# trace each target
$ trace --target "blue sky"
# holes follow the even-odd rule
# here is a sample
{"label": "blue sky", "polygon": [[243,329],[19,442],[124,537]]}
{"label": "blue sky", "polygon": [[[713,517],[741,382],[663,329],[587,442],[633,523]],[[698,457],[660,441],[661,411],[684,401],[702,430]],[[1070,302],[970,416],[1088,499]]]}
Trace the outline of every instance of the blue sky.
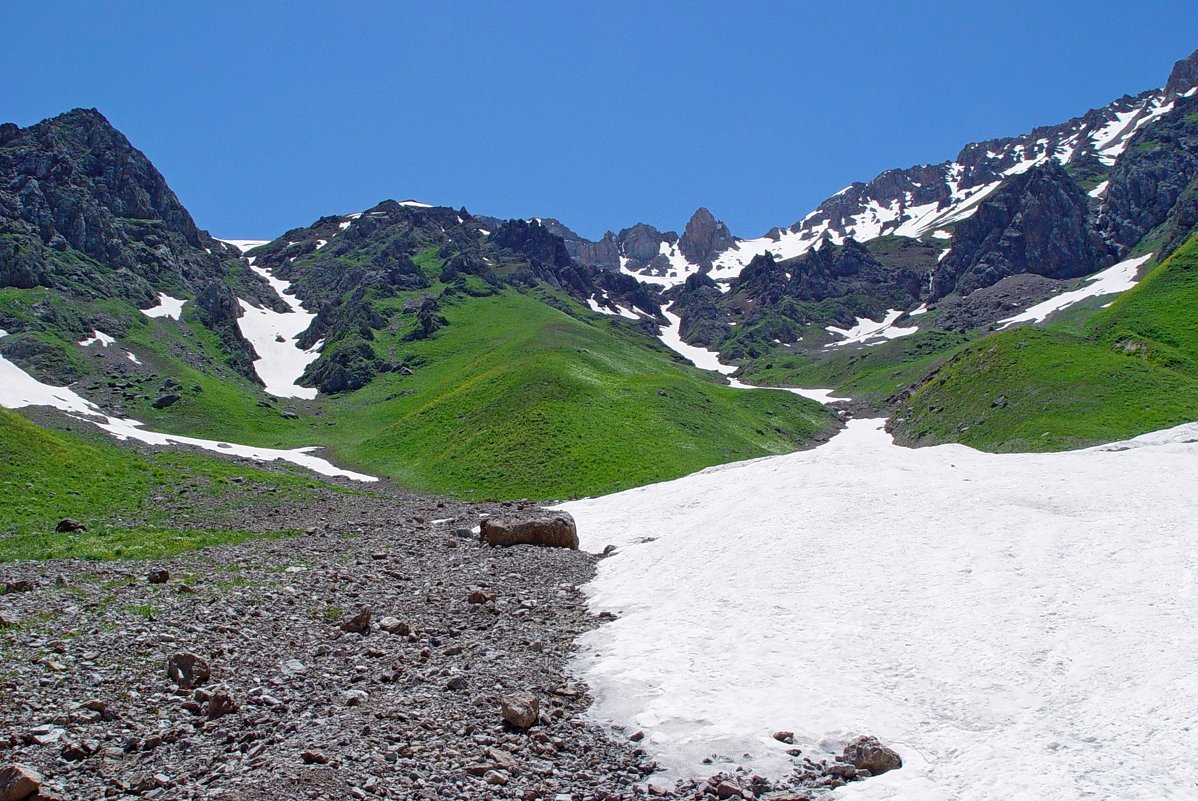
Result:
{"label": "blue sky", "polygon": [[574,2],[326,3],[8,3],[4,7],[0,120],[27,125],[77,106],[98,108],[154,161],[201,226],[222,237],[272,237],[324,214],[357,211],[386,198],[415,198],[502,217],[555,216],[590,238],[641,221],[680,230],[696,206],[705,205],[743,237],[793,222],[839,188],[888,168],[950,159],[966,142],[1014,134],[1069,118],[1122,95],[1163,85],[1173,62],[1198,48],[1198,2],[1042,2],[671,3]]}

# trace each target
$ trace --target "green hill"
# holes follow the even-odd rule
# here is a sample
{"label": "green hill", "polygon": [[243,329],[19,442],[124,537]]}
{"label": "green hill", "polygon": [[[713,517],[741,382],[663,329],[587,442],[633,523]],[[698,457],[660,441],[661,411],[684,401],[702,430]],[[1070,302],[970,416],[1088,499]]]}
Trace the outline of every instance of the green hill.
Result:
{"label": "green hill", "polygon": [[955,441],[989,451],[1062,450],[1126,438],[1198,419],[1198,253],[1198,237],[1194,237],[1141,281],[1078,330],[1024,328],[989,335],[969,345],[927,377],[894,414],[891,427],[899,442],[918,445]]}

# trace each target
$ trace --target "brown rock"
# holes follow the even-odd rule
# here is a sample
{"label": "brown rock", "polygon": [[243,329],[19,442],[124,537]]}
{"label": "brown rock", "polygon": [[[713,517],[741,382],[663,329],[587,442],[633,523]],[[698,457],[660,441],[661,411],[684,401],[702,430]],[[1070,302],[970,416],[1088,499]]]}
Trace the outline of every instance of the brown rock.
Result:
{"label": "brown rock", "polygon": [[773,738],[778,741],[787,744],[794,744],[794,733],[790,731],[778,731],[773,734]]}
{"label": "brown rock", "polygon": [[519,517],[483,518],[480,527],[480,542],[494,546],[506,546],[522,544],[578,549],[579,543],[575,521],[569,513],[558,511],[544,511],[538,514],[525,514]]}
{"label": "brown rock", "polygon": [[728,781],[722,781],[716,787],[716,793],[719,799],[743,798],[743,790],[739,786]]}
{"label": "brown rock", "polygon": [[228,691],[224,688],[220,688],[213,693],[208,703],[208,709],[207,714],[208,718],[213,720],[238,711],[239,707]]}
{"label": "brown rock", "polygon": [[521,729],[527,729],[536,723],[539,715],[539,700],[531,693],[520,691],[507,695],[501,699],[501,710],[503,719],[512,726]]}
{"label": "brown rock", "polygon": [[339,627],[343,631],[365,635],[369,633],[372,614],[372,610],[368,607],[363,607],[354,615],[343,620]]}
{"label": "brown rock", "polygon": [[167,667],[167,674],[180,688],[189,689],[203,685],[211,676],[210,667],[204,659],[193,653],[183,652],[174,654],[168,658]]}
{"label": "brown rock", "polygon": [[41,786],[42,778],[39,773],[27,766],[18,764],[10,764],[0,770],[0,801],[25,801],[37,794]]}
{"label": "brown rock", "polygon": [[902,767],[902,761],[899,755],[893,750],[883,745],[875,738],[871,736],[861,736],[849,743],[843,751],[843,760],[855,768],[867,770],[874,776]]}
{"label": "brown rock", "polygon": [[153,584],[164,584],[168,582],[169,578],[169,572],[165,569],[157,569],[152,571],[148,574],[147,579],[148,583]]}
{"label": "brown rock", "polygon": [[301,753],[301,760],[306,764],[326,764],[329,758],[319,751],[308,750]]}
{"label": "brown rock", "polygon": [[387,616],[380,619],[378,624],[380,629],[390,634],[394,634],[402,636],[406,636],[412,633],[411,627],[397,618],[391,616]]}
{"label": "brown rock", "polygon": [[87,531],[87,527],[78,521],[68,518],[64,518],[57,524],[55,529],[57,533],[71,533]]}
{"label": "brown rock", "polygon": [[497,596],[493,593],[489,593],[481,588],[475,587],[471,589],[467,601],[472,604],[483,604],[496,601]]}

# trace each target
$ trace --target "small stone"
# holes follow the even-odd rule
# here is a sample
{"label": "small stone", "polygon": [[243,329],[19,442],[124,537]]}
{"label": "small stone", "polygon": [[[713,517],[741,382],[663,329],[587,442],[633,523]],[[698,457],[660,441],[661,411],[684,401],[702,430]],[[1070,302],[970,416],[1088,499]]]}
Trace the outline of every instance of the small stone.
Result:
{"label": "small stone", "polygon": [[341,630],[347,632],[365,635],[369,633],[372,614],[372,610],[368,607],[363,607],[354,615],[343,620],[340,625]]}
{"label": "small stone", "polygon": [[19,764],[10,764],[0,770],[0,801],[25,801],[39,792],[42,781],[41,775],[30,767]]}
{"label": "small stone", "polygon": [[406,636],[412,633],[411,627],[396,617],[391,616],[387,616],[380,619],[378,624],[380,629],[389,634],[394,634],[402,636]]}
{"label": "small stone", "polygon": [[189,689],[202,685],[210,678],[211,672],[208,664],[204,659],[193,653],[184,652],[174,654],[168,658],[167,667],[167,674],[180,688]]}
{"label": "small stone", "polygon": [[214,692],[209,701],[207,716],[213,720],[238,711],[239,707],[227,690],[222,688]]}
{"label": "small stone", "polygon": [[55,532],[60,533],[71,533],[87,531],[87,527],[80,522],[70,518],[63,518],[56,526]]}
{"label": "small stone", "polygon": [[471,588],[467,601],[472,604],[483,604],[496,601],[497,596],[493,593],[489,593],[478,587]]}
{"label": "small stone", "polygon": [[369,694],[365,691],[357,689],[353,689],[343,692],[341,696],[343,703],[347,706],[359,706],[366,702],[369,698]]}
{"label": "small stone", "polygon": [[487,784],[499,786],[503,786],[507,785],[509,781],[508,777],[497,771],[493,770],[489,770],[484,774],[483,779]]}
{"label": "small stone", "polygon": [[633,742],[641,742],[645,737],[645,733],[641,730],[637,730],[628,737],[629,740]]}
{"label": "small stone", "polygon": [[307,750],[301,753],[301,760],[306,764],[326,764],[328,761],[328,757],[319,751]]}
{"label": "small stone", "polygon": [[773,733],[773,738],[778,741],[786,744],[793,745],[794,743],[794,732],[790,731],[777,731]]}
{"label": "small stone", "polygon": [[465,677],[460,675],[458,675],[451,678],[447,683],[447,687],[449,690],[458,691],[464,690],[468,688],[468,683]]}
{"label": "small stone", "polygon": [[536,723],[539,715],[539,700],[531,693],[520,691],[506,696],[501,699],[501,710],[503,719],[515,728],[527,729]]}
{"label": "small stone", "polygon": [[169,578],[169,572],[165,569],[157,569],[150,572],[147,577],[148,583],[153,584],[164,584],[168,582]]}

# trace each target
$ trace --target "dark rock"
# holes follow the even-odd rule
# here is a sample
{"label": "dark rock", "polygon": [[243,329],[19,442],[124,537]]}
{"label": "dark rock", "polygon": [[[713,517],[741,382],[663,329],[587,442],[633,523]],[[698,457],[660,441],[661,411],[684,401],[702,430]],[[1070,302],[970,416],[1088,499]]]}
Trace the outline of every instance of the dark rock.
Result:
{"label": "dark rock", "polygon": [[55,529],[57,533],[70,533],[87,531],[87,526],[73,519],[67,518],[63,518],[57,525]]}
{"label": "dark rock", "polygon": [[843,760],[857,769],[867,770],[874,776],[902,767],[902,761],[897,752],[883,745],[875,738],[871,736],[861,736],[849,743],[843,751]]}
{"label": "dark rock", "polygon": [[480,542],[494,546],[506,546],[524,544],[577,549],[579,542],[575,522],[568,513],[560,511],[543,511],[537,514],[506,517],[489,517],[482,520],[480,526]]}
{"label": "dark rock", "polygon": [[165,569],[155,569],[150,572],[147,577],[148,583],[155,584],[166,584],[169,580],[169,571]]}
{"label": "dark rock", "polygon": [[1056,160],[1050,160],[1010,179],[979,204],[977,213],[957,225],[949,254],[934,270],[930,300],[936,300],[954,292],[965,296],[977,289],[991,286],[1007,276],[1023,273],[1032,273],[1055,279],[1066,279],[1091,274],[1112,261],[1102,240],[1090,227],[1088,198],[1074,179],[1070,177]]}
{"label": "dark rock", "polygon": [[690,219],[678,244],[679,251],[692,263],[710,270],[714,258],[727,249],[736,247],[736,242],[730,231],[724,223],[716,220],[707,208],[699,208]]}
{"label": "dark rock", "polygon": [[238,711],[239,707],[227,689],[223,688],[218,688],[211,696],[208,702],[207,717],[213,720]]}
{"label": "dark rock", "polygon": [[467,599],[470,604],[484,604],[494,602],[497,596],[493,593],[489,593],[481,588],[471,588]]}
{"label": "dark rock", "polygon": [[174,393],[168,393],[158,396],[152,403],[153,408],[162,409],[170,406],[177,402],[181,399],[181,395]]}
{"label": "dark rock", "polygon": [[364,635],[368,634],[370,630],[372,614],[372,610],[368,607],[363,607],[355,614],[345,619],[340,623],[339,628],[343,631],[351,633],[358,633]]}
{"label": "dark rock", "polygon": [[167,663],[167,674],[180,688],[189,689],[203,685],[211,676],[210,668],[206,660],[193,653],[181,652],[169,656]]}
{"label": "dark rock", "polygon": [[773,733],[773,738],[778,741],[787,744],[794,744],[794,733],[790,731],[778,731]]}

